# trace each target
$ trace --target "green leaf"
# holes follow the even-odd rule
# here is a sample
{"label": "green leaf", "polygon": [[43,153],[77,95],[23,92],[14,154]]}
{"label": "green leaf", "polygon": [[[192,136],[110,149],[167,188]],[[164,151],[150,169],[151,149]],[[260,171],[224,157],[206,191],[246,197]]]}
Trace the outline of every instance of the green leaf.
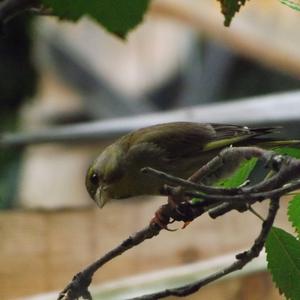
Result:
{"label": "green leaf", "polygon": [[280,2],[295,10],[300,11],[300,3],[295,1],[285,0],[280,0]]}
{"label": "green leaf", "polygon": [[221,186],[225,188],[232,188],[237,187],[244,183],[246,181],[253,170],[257,162],[257,158],[252,158],[252,159],[244,161],[240,166],[234,173],[234,174],[227,178],[221,180],[215,185],[220,186]]}
{"label": "green leaf", "polygon": [[269,234],[265,245],[267,254],[268,270],[271,272],[273,281],[279,289],[281,293],[283,293],[287,299],[292,300],[299,300],[300,298],[300,243],[295,237],[290,234],[279,228],[273,227]]}
{"label": "green leaf", "polygon": [[300,159],[300,150],[299,148],[289,147],[282,147],[278,148],[275,148],[274,151],[279,154],[286,155],[299,159]]}
{"label": "green leaf", "polygon": [[300,194],[297,195],[289,202],[288,211],[289,220],[292,224],[294,228],[295,228],[297,232],[299,237],[300,237]]}
{"label": "green leaf", "polygon": [[234,16],[238,11],[239,13],[240,8],[245,4],[246,0],[217,0],[221,3],[221,7],[222,13],[223,14],[225,18],[224,23],[225,26],[230,26],[230,24]]}
{"label": "green leaf", "polygon": [[[249,177],[251,173],[255,167],[257,162],[257,158],[252,158],[252,159],[244,161],[234,173],[234,174],[228,177],[229,178],[222,179],[214,185],[219,187],[228,188],[234,188],[239,186],[243,184]],[[197,203],[203,199],[200,198],[193,198],[191,203]]]}
{"label": "green leaf", "polygon": [[108,31],[113,33],[122,38],[124,38],[128,32],[141,22],[151,0],[73,0],[41,0],[47,7],[51,8],[54,14],[60,18],[72,21],[76,21],[85,15],[90,16],[104,26]]}

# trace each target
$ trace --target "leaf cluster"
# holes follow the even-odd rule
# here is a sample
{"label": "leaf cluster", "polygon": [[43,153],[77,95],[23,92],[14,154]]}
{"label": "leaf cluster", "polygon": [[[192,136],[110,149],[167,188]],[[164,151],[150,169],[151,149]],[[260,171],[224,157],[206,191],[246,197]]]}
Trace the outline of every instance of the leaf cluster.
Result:
{"label": "leaf cluster", "polygon": [[[129,1],[123,0],[54,0],[41,0],[44,5],[51,10],[54,15],[62,19],[72,21],[77,21],[82,17],[87,15],[102,25],[108,32],[112,33],[121,38],[125,38],[127,34],[139,24],[141,23],[150,4],[150,0],[133,0]],[[217,0],[220,4],[222,13],[224,16],[224,26],[230,26],[231,23],[235,15],[240,11],[241,7],[245,5],[247,0]],[[284,4],[296,10],[300,10],[300,2],[289,0],[279,0]]]}

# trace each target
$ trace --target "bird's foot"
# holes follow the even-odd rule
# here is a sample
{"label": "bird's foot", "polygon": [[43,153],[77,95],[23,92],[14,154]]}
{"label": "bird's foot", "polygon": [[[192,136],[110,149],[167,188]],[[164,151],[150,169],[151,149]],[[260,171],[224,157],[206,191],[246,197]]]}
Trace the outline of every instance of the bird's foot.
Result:
{"label": "bird's foot", "polygon": [[155,212],[155,216],[152,218],[151,223],[154,223],[158,225],[162,228],[169,231],[175,231],[178,229],[171,229],[167,226],[177,221],[183,221],[184,223],[182,227],[180,228],[184,229],[193,221],[194,217],[194,216],[192,208],[188,202],[184,202],[180,204],[172,205],[168,200],[167,204],[163,205]]}
{"label": "bird's foot", "polygon": [[150,224],[154,224],[153,223],[158,225],[163,229],[167,230],[168,231],[175,231],[178,229],[171,229],[167,226],[170,224],[174,223],[176,219],[172,219],[170,215],[170,211],[169,206],[167,203],[166,205],[162,205],[155,213],[154,217],[151,219]]}
{"label": "bird's foot", "polygon": [[192,221],[193,220],[187,220],[189,221],[183,220],[187,218],[191,219],[189,218],[191,217],[187,217],[188,213],[187,209],[184,209],[183,208],[183,204],[186,204],[185,208],[186,208],[189,203],[187,198],[183,195],[183,191],[181,187],[177,187],[176,189],[175,187],[172,194],[168,196],[168,203],[170,206],[175,212],[176,216],[173,220],[175,220],[181,217],[184,224],[181,228],[182,229],[186,228]]}

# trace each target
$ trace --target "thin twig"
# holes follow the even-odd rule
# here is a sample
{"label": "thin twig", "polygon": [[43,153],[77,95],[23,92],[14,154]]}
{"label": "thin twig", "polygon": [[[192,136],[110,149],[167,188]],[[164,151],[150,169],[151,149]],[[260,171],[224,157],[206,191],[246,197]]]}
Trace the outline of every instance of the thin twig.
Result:
{"label": "thin twig", "polygon": [[39,16],[55,16],[55,15],[52,10],[51,8],[47,8],[47,7],[42,6],[37,8],[38,7],[29,8],[28,10],[31,14]]}
{"label": "thin twig", "polygon": [[[263,200],[275,197],[280,197],[290,192],[300,188],[300,180],[294,181],[296,182],[289,183],[282,187],[273,189],[274,190],[264,192],[254,193],[247,193],[235,195],[227,196],[229,195],[209,194],[202,194],[191,191],[184,192],[185,195],[196,198],[199,198],[211,201],[212,205],[214,203],[245,203],[254,204],[255,202],[259,202]],[[197,206],[197,203],[191,205]],[[201,206],[201,201],[200,204]]]}
{"label": "thin twig", "polygon": [[[299,168],[300,160],[288,158],[289,164],[285,165],[278,173],[271,178],[264,182],[259,183],[255,186],[253,186],[252,191],[260,190],[265,191],[268,189],[271,190],[264,193],[262,191],[261,196],[265,196],[265,198],[259,199],[259,197],[256,199],[249,199],[248,205],[252,205],[257,201],[261,201],[267,198],[270,198],[276,196],[282,196],[287,194],[292,191],[299,189],[299,180],[292,182],[286,183],[300,176],[300,172]],[[242,209],[240,210],[241,206],[236,202],[224,202],[210,211],[209,216],[214,219],[223,215],[227,213],[232,210],[245,211]],[[260,196],[257,193],[256,196]]]}
{"label": "thin twig", "polygon": [[2,23],[2,24],[6,22],[17,15],[33,7],[39,3],[39,1],[37,0],[3,0],[0,4],[0,23]]}
{"label": "thin twig", "polygon": [[236,162],[236,169],[243,160],[248,160],[253,157],[264,158],[269,159],[269,152],[260,148],[252,146],[254,147],[231,147],[223,149],[219,154],[203,166],[191,176],[188,180],[194,182],[201,182],[204,178],[212,173],[217,173],[221,168],[222,170],[226,169],[228,162],[232,165],[232,162]]}
{"label": "thin twig", "polygon": [[[199,170],[204,169],[200,172],[195,172],[204,176],[206,172],[210,169],[206,166],[210,165],[214,168],[221,165],[222,160],[224,168],[226,166],[225,161],[236,154],[240,157],[242,155],[248,159],[253,155],[264,161],[265,165],[274,171],[273,176],[255,185],[251,186],[242,187],[234,189],[227,189],[215,187],[207,187],[204,185],[192,183],[187,180],[179,179],[168,174],[151,169],[147,170],[149,174],[157,174],[160,178],[164,178],[168,181],[176,184],[180,184],[187,189],[193,186],[195,191],[185,191],[184,195],[196,198],[202,198],[200,202],[195,204],[195,206],[200,206],[201,210],[208,208],[210,209],[209,215],[213,218],[219,217],[232,210],[237,210],[241,212],[248,210],[249,205],[253,204],[258,201],[262,201],[269,198],[281,196],[300,187],[298,180],[282,188],[283,185],[292,180],[299,178],[300,170],[300,160],[291,157],[279,155],[271,151],[260,149],[256,147],[232,147],[223,150],[220,154]],[[172,193],[172,187],[168,187],[167,192]],[[196,210],[194,209],[195,216],[197,216]],[[197,194],[197,190],[203,192]],[[207,195],[204,196],[205,190]]]}
{"label": "thin twig", "polygon": [[88,288],[92,280],[93,274],[101,267],[105,264],[126,251],[131,248],[141,243],[147,239],[150,239],[155,236],[158,235],[161,229],[157,224],[152,223],[142,230],[139,231],[125,240],[119,245],[107,253],[102,257],[87,267],[82,271],[75,275],[72,280],[63,290],[59,295],[58,300],[71,300],[78,299],[82,296],[86,299],[90,299]]}
{"label": "thin twig", "polygon": [[[231,147],[225,149],[217,156],[203,166],[187,180],[183,179],[155,169],[148,167],[141,170],[143,173],[160,178],[169,183],[176,184],[188,189],[214,195],[218,194],[222,195],[234,195],[240,193],[250,193],[262,191],[278,186],[278,181],[281,180],[289,181],[295,177],[299,177],[300,164],[298,160],[288,157],[284,157],[271,151],[265,150],[255,147]],[[208,186],[198,182],[214,170],[216,173],[218,168],[226,169],[227,161],[231,162],[237,155],[237,161],[242,162],[242,161],[256,156],[272,169],[276,169],[277,173],[280,169],[278,176],[273,176],[264,181],[253,186],[242,186],[235,188],[225,188],[212,186]],[[281,168],[283,164],[290,166],[288,170]],[[293,162],[293,169],[297,169],[295,173],[290,171]],[[236,168],[238,168],[240,164],[236,164]]]}
{"label": "thin twig", "polygon": [[142,173],[155,177],[159,178],[163,180],[167,183],[170,183],[179,185],[185,188],[192,189],[201,192],[206,193],[221,194],[232,195],[237,193],[240,189],[241,188],[229,188],[229,189],[217,187],[209,186],[201,183],[197,183],[177,177],[159,170],[150,167],[146,167],[141,170]]}
{"label": "thin twig", "polygon": [[200,289],[204,286],[233,272],[241,269],[252,260],[259,255],[264,246],[265,241],[270,230],[274,222],[275,217],[279,208],[279,198],[275,198],[270,201],[270,205],[268,215],[266,219],[262,224],[262,227],[259,235],[255,241],[253,245],[249,250],[242,253],[236,255],[237,260],[226,268],[208,276],[190,284],[185,285],[178,288],[169,289],[155,293],[150,294],[128,299],[129,300],[153,300],[165,298],[171,296],[183,297],[194,293]]}

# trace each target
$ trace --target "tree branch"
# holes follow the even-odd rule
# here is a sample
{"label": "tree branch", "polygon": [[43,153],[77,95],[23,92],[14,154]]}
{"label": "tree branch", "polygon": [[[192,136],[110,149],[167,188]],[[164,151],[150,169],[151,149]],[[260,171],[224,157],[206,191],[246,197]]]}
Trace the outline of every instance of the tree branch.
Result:
{"label": "tree branch", "polygon": [[37,0],[3,0],[0,4],[0,23],[3,24],[10,20],[10,19],[23,12],[37,5],[38,5],[39,1]]}
{"label": "tree branch", "polygon": [[[267,219],[263,222],[261,231],[250,250],[237,255],[234,263],[226,268],[188,285],[174,289],[170,289],[149,295],[142,296],[134,299],[158,299],[173,296],[183,297],[197,291],[207,284],[243,267],[254,258],[258,256],[265,242],[268,233],[272,225],[279,206],[280,197],[290,192],[300,188],[300,180],[296,180],[300,177],[300,160],[285,156],[279,155],[273,152],[254,147],[231,147],[224,150],[217,156],[201,168],[187,180],[182,179],[150,168],[144,168],[141,172],[161,178],[167,182],[180,186],[165,186],[164,194],[175,199],[177,205],[165,204],[158,209],[154,218],[147,227],[128,238],[95,262],[77,274],[59,295],[59,300],[69,300],[77,299],[81,296],[87,299],[92,299],[88,289],[94,273],[105,264],[135,246],[159,234],[162,229],[167,229],[168,224],[177,221],[189,222],[207,212],[213,219],[232,210],[243,212],[248,210],[252,204],[271,198]],[[265,163],[266,167],[274,172],[273,176],[255,185],[229,189],[203,185],[200,180],[215,172],[223,171],[235,161],[241,162],[256,156]],[[188,200],[194,197],[200,197],[199,202],[192,202]]]}
{"label": "tree branch", "polygon": [[253,245],[249,250],[242,253],[236,255],[236,261],[226,268],[199,280],[187,285],[178,288],[168,289],[163,291],[142,296],[128,299],[129,300],[153,300],[165,298],[170,296],[174,296],[181,297],[189,295],[196,292],[200,289],[208,284],[229,274],[233,272],[241,269],[252,260],[259,255],[264,246],[265,241],[274,221],[276,215],[279,208],[279,198],[275,198],[270,201],[270,205],[268,214],[267,219],[263,222],[262,227],[260,233],[255,241]]}
{"label": "tree branch", "polygon": [[158,235],[161,229],[157,224],[151,222],[148,226],[129,237],[125,240],[119,245],[107,253],[102,257],[90,265],[80,272],[75,275],[72,280],[64,289],[59,295],[58,300],[71,300],[80,298],[81,296],[85,299],[91,299],[89,294],[88,288],[92,280],[93,274],[101,267],[105,264],[126,251],[133,247],[138,245],[147,239],[150,239],[155,236]]}

